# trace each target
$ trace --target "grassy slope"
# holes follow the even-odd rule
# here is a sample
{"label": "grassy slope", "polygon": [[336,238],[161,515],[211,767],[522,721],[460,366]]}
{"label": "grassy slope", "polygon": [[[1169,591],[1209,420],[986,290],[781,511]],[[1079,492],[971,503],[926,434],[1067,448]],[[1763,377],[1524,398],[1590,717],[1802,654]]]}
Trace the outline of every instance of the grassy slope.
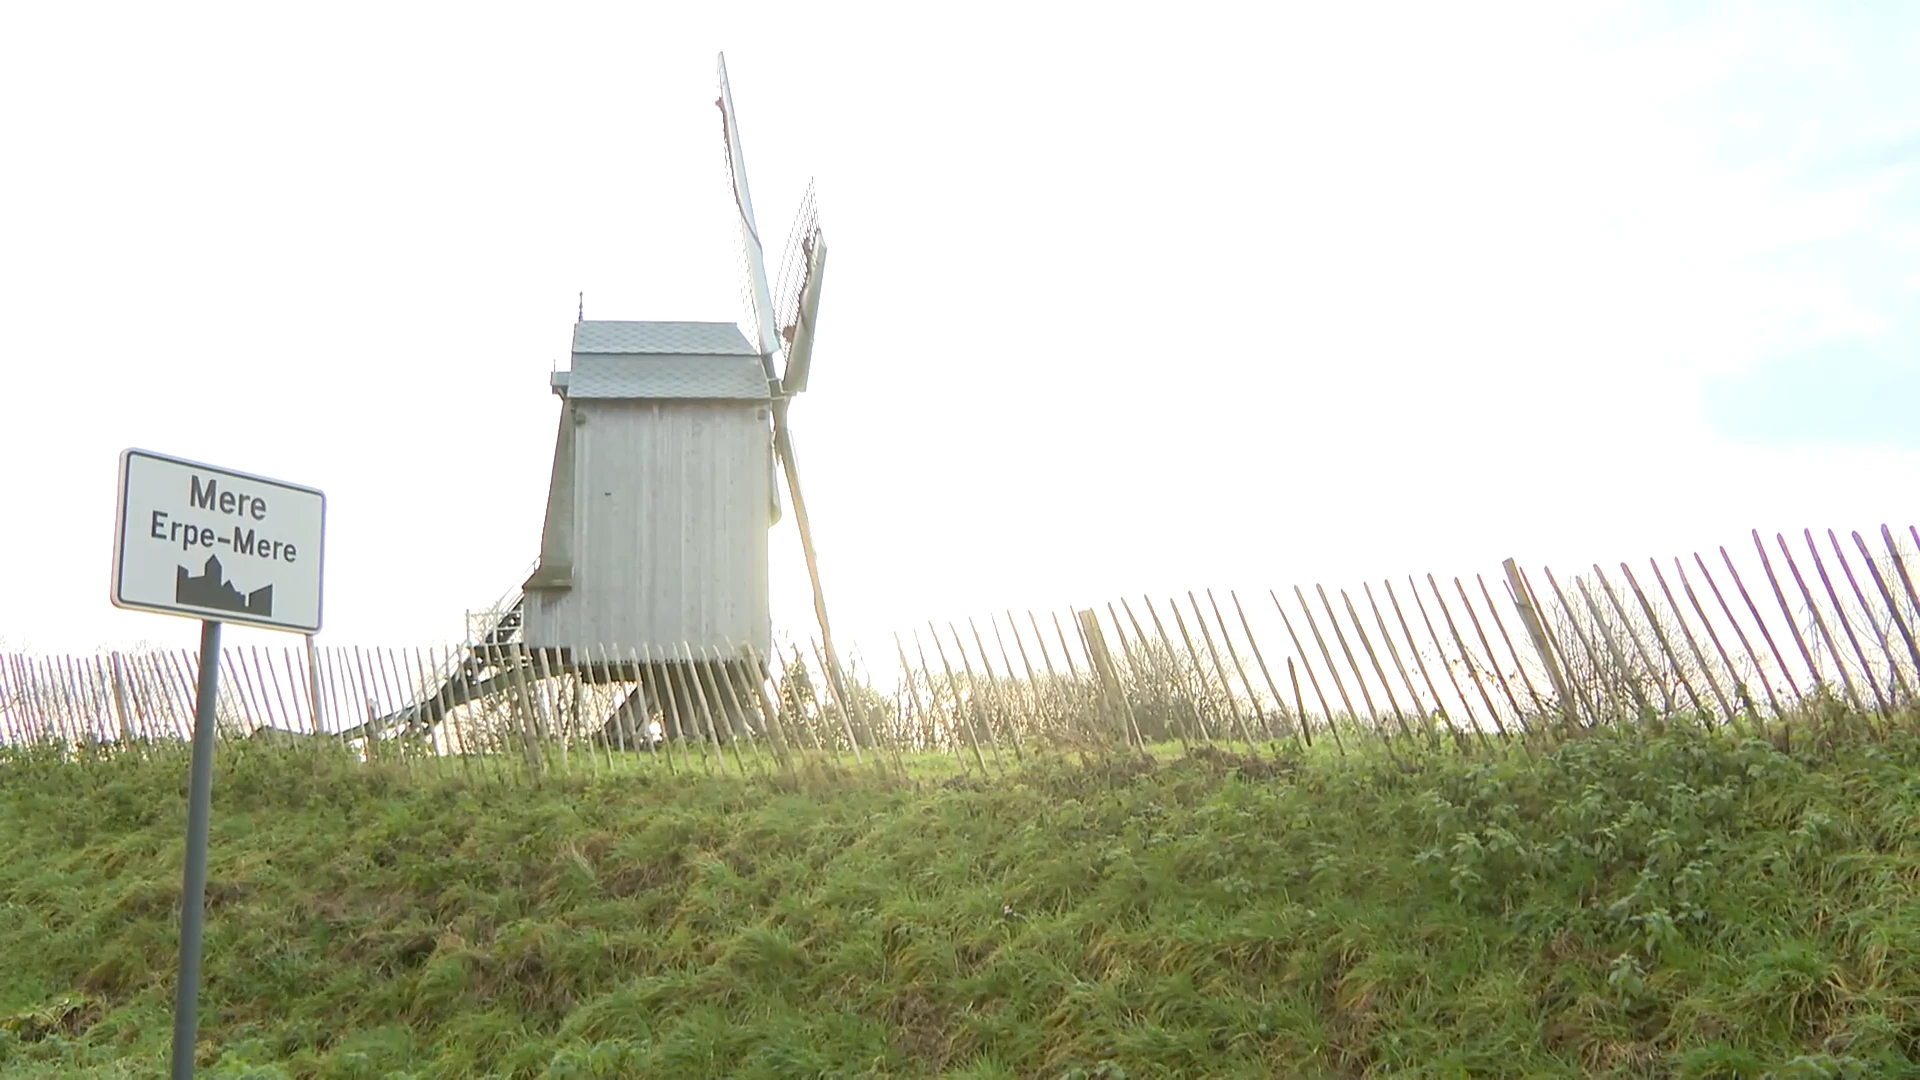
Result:
{"label": "grassy slope", "polygon": [[[1275,776],[1247,777],[1217,758],[1140,772],[1051,765],[1006,782],[901,789],[858,776],[790,782],[673,779],[657,773],[534,790],[413,782],[318,755],[227,752],[217,781],[202,1057],[209,1077],[687,1077],[1622,1076],[1920,1076],[1920,745],[1910,735],[1786,756],[1761,743],[1681,731],[1663,736],[1596,736],[1540,760],[1281,763]],[[163,1076],[168,1037],[185,765],[172,758],[53,769],[13,760],[0,773],[0,1077]]]}

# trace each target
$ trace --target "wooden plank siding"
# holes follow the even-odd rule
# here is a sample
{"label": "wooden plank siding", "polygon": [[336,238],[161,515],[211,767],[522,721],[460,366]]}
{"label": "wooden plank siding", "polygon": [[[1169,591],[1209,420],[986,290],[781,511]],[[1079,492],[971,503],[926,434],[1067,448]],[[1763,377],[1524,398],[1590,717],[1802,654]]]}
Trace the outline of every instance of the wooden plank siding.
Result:
{"label": "wooden plank siding", "polygon": [[531,646],[650,646],[656,654],[681,655],[686,647],[724,651],[749,646],[765,656],[771,647],[768,583],[768,537],[773,503],[771,440],[764,402],[576,400],[567,405],[575,417],[572,514],[572,587],[527,591],[525,638]]}

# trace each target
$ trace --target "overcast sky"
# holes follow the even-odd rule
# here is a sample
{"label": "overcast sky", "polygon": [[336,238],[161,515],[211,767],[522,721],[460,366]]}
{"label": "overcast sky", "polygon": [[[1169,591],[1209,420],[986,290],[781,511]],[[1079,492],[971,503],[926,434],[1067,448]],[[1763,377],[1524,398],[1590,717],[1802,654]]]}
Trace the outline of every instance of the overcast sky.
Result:
{"label": "overcast sky", "polygon": [[[325,643],[425,644],[459,639],[463,613],[518,585],[536,555],[557,408],[546,377],[565,358],[580,291],[588,318],[745,319],[714,100],[714,54],[726,51],[761,230],[778,245],[811,175],[831,249],[812,384],[792,413],[838,630],[884,651],[887,629],[1011,607],[1062,608],[1130,593],[1496,570],[1502,557],[1569,567],[1742,542],[1747,531],[1912,522],[1920,448],[1920,5],[998,5],[397,5],[13,4],[0,11],[0,559],[0,641],[49,651],[193,641],[191,621],[114,610],[107,601],[117,452],[133,445],[324,488],[329,498]],[[774,535],[775,624],[804,632],[811,614],[790,516]]]}

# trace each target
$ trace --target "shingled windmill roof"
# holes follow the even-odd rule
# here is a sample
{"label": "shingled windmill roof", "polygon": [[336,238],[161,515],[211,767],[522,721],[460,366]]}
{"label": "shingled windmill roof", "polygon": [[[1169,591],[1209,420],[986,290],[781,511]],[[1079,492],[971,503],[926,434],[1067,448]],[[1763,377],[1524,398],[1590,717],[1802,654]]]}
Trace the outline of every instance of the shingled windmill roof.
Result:
{"label": "shingled windmill roof", "polygon": [[770,396],[766,364],[733,323],[699,322],[582,321],[574,324],[571,372],[554,372],[553,387],[556,393],[572,399],[679,400],[767,400]]}

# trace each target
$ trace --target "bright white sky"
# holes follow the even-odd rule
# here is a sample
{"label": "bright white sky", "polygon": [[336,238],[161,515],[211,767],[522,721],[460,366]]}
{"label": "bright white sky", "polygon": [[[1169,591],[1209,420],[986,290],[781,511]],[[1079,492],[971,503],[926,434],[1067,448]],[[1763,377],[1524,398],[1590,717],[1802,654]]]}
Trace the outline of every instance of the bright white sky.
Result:
{"label": "bright white sky", "polygon": [[[811,174],[831,247],[813,384],[793,415],[838,632],[885,652],[888,629],[1011,607],[1055,608],[1173,590],[1496,570],[1505,555],[1563,568],[1741,542],[1749,529],[1907,524],[1920,452],[1920,8],[1912,5],[1390,5],[999,5],[483,5],[11,4],[0,11],[0,508],[0,640],[47,651],[193,641],[193,622],[114,610],[107,601],[117,452],[134,445],[324,488],[329,497],[325,644],[424,644],[458,639],[463,614],[518,584],[536,554],[556,409],[546,375],[566,354],[579,290],[590,318],[745,318],[715,107],[714,54],[726,51],[762,231],[777,246]],[[774,535],[776,624],[804,632],[811,614],[791,517]],[[288,640],[236,629],[233,642]]]}

